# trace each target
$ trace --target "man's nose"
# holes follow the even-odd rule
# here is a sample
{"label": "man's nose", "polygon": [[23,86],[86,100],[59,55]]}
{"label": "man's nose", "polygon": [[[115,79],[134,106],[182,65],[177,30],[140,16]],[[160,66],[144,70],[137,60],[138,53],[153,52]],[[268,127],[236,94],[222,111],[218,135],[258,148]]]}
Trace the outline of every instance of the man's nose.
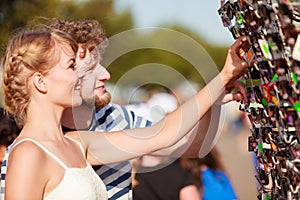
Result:
{"label": "man's nose", "polygon": [[100,67],[97,67],[96,74],[97,80],[109,80],[111,76],[110,77],[110,73],[106,70],[106,68],[100,65]]}

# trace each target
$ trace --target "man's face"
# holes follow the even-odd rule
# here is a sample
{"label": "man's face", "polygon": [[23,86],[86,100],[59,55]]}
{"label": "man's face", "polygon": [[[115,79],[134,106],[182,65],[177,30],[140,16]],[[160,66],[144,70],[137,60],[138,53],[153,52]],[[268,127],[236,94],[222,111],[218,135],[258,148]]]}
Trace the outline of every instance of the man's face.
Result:
{"label": "man's face", "polygon": [[110,79],[110,75],[108,71],[100,64],[101,58],[99,50],[96,48],[90,52],[88,50],[84,49],[79,46],[79,48],[76,59],[77,64],[80,68],[78,75],[82,78],[81,91],[81,95],[83,99],[85,105],[91,107],[95,106],[96,109],[100,109],[107,105],[111,100],[111,96],[106,90],[104,85],[106,81]]}

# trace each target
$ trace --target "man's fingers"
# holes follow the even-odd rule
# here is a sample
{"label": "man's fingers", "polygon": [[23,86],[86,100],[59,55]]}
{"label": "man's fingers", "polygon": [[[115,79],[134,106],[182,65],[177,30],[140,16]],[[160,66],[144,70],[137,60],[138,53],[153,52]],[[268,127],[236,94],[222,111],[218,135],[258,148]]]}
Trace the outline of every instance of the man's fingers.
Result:
{"label": "man's fingers", "polygon": [[79,48],[77,52],[78,55],[76,55],[80,58],[78,59],[84,59],[85,57],[86,51],[87,50],[83,48]]}
{"label": "man's fingers", "polygon": [[242,97],[242,99],[238,99],[241,100],[243,99],[245,103],[246,102],[248,101],[247,97],[247,93],[245,87],[245,85],[244,84],[240,82],[236,82],[235,85],[235,86],[238,90],[240,94]]}
{"label": "man's fingers", "polygon": [[243,43],[248,41],[248,37],[246,36],[242,36],[240,37],[233,43],[232,48],[235,49],[236,49],[242,45]]}
{"label": "man's fingers", "polygon": [[236,82],[232,82],[227,88],[227,92],[229,92],[226,94],[231,94],[232,96],[230,97],[234,99],[231,100],[237,100],[237,101],[241,100],[245,100],[243,101],[246,102],[248,101],[247,97],[247,93],[245,87],[245,86],[242,82],[238,81],[234,81]]}
{"label": "man's fingers", "polygon": [[83,62],[85,66],[85,67],[89,65],[89,63],[90,65],[92,61],[92,57],[89,51],[90,50],[87,50],[86,55],[86,56],[83,60]]}

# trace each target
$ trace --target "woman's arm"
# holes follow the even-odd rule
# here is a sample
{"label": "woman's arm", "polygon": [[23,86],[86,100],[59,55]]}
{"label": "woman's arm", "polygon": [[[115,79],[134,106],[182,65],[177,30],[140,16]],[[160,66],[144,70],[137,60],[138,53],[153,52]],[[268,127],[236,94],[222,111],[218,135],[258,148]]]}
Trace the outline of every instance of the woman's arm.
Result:
{"label": "woman's arm", "polygon": [[[179,107],[173,112],[166,115],[166,117],[154,125],[146,128],[133,129],[115,132],[101,134],[97,133],[92,134],[88,131],[78,132],[71,135],[81,141],[86,148],[88,153],[88,159],[94,164],[105,164],[114,162],[118,162],[131,159],[141,155],[147,154],[160,149],[168,147],[175,144],[180,139],[188,133],[220,97],[225,94],[225,87],[236,87],[240,88],[242,87],[234,82],[244,73],[247,67],[246,63],[242,61],[236,53],[242,43],[246,41],[246,37],[244,37],[237,40],[229,50],[225,65],[221,72],[213,79],[201,90],[192,98]],[[246,100],[246,95],[243,90],[242,93],[231,94],[227,95],[226,101],[234,99],[242,99]]]}
{"label": "woman's arm", "polygon": [[225,121],[222,118],[220,121],[221,115],[221,105],[214,105],[189,132],[187,135],[186,135],[175,144],[170,147],[159,150],[150,154],[156,156],[179,157],[204,157],[212,148],[216,143],[220,135],[221,128],[223,127],[219,125]]}

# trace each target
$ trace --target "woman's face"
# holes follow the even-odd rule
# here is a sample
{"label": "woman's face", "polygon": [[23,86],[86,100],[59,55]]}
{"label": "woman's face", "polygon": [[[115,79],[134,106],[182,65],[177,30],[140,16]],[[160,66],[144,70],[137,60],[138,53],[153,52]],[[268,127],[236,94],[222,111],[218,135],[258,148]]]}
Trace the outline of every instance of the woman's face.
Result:
{"label": "woman's face", "polygon": [[80,87],[78,78],[77,69],[75,58],[75,54],[72,50],[70,46],[66,46],[60,45],[58,49],[59,62],[51,69],[48,75],[47,85],[49,98],[51,98],[54,103],[62,106],[66,108],[67,107],[77,106],[81,105],[82,101],[80,94]]}

